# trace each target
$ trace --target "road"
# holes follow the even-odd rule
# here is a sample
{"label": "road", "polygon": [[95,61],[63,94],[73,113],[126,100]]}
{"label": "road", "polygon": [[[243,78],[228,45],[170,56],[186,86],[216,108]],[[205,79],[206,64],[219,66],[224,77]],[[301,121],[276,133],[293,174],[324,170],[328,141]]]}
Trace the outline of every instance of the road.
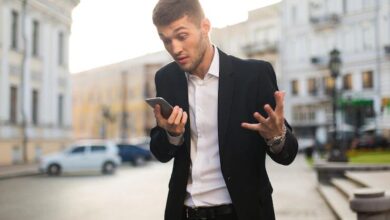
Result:
{"label": "road", "polygon": [[162,164],[154,162],[142,167],[133,168],[126,166],[122,167],[115,175],[107,176],[91,173],[80,175],[69,175],[57,177],[38,176],[5,180],[0,181],[0,220],[74,220],[78,219],[89,220],[120,220],[124,219],[129,220],[133,219],[142,220],[155,220],[162,219],[168,187],[168,182],[171,168],[171,164]]}
{"label": "road", "polygon": [[[44,175],[4,180],[0,180],[0,220],[73,220],[77,219],[90,220],[162,220],[165,204],[172,163],[163,164],[156,162],[152,162],[143,167],[136,167],[122,166],[115,175],[107,176],[91,173],[87,175],[69,175],[57,177],[49,177]],[[277,220],[310,220],[314,219],[331,220],[335,219],[315,189],[316,180],[313,172],[306,164],[301,156],[292,165],[287,167],[270,162],[267,163],[269,173],[274,189],[273,195]]]}

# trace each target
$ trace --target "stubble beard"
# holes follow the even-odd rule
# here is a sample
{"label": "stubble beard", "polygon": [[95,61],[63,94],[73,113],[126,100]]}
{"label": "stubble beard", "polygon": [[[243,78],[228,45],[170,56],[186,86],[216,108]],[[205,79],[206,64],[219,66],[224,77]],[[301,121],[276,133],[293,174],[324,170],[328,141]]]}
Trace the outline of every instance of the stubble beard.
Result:
{"label": "stubble beard", "polygon": [[201,37],[198,44],[199,45],[199,49],[194,58],[194,61],[187,67],[180,65],[179,65],[183,71],[190,73],[191,73],[197,69],[203,60],[205,56],[207,47],[207,43],[206,45],[205,40],[203,37]]}

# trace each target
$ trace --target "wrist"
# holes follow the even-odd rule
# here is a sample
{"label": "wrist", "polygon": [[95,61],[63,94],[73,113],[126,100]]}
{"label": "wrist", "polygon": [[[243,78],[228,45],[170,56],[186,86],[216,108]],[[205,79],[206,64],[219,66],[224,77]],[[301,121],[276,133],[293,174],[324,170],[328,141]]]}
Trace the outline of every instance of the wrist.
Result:
{"label": "wrist", "polygon": [[180,133],[172,132],[167,130],[168,134],[173,137],[178,137],[182,135],[183,135],[184,132]]}
{"label": "wrist", "polygon": [[278,145],[283,142],[284,142],[284,141],[286,137],[286,130],[287,132],[285,124],[283,124],[282,132],[281,135],[278,135],[273,137],[269,139],[265,139],[267,145],[271,147],[277,145]]}

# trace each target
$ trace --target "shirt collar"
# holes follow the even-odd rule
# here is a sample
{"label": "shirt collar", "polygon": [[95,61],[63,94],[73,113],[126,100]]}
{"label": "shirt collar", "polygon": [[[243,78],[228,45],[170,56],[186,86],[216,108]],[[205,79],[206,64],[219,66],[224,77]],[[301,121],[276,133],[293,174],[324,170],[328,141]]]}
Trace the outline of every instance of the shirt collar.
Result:
{"label": "shirt collar", "polygon": [[210,67],[208,71],[208,74],[210,74],[214,76],[219,77],[219,55],[218,48],[216,46],[212,46],[214,47],[214,54],[213,59],[211,63]]}

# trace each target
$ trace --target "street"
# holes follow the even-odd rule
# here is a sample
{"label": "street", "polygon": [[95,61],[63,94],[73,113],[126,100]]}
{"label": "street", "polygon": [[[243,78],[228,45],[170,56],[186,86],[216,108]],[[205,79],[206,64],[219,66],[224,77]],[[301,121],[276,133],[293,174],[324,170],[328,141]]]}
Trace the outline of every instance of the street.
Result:
{"label": "street", "polygon": [[132,219],[143,220],[162,219],[170,174],[170,170],[171,164],[161,164],[156,162],[152,162],[143,167],[134,168],[124,164],[115,175],[107,176],[92,173],[87,175],[69,175],[57,177],[38,176],[5,180],[0,181],[0,220],[74,220],[78,219],[89,220],[113,220]]}
{"label": "street", "polygon": [[[91,173],[87,175],[68,175],[57,177],[48,177],[44,175],[4,180],[0,180],[0,220],[72,220],[76,219],[91,220],[120,220],[124,219],[149,220],[158,220],[163,218],[165,203],[172,163],[163,164],[156,162],[152,162],[143,167],[134,168],[126,165],[122,166],[115,175],[107,176]],[[268,166],[269,173],[274,189],[273,197],[275,205],[276,219],[287,220],[297,219],[301,220],[312,219],[331,220],[335,219],[315,189],[316,180],[314,174],[305,163],[304,159],[301,155],[291,166],[285,167],[269,161]]]}

